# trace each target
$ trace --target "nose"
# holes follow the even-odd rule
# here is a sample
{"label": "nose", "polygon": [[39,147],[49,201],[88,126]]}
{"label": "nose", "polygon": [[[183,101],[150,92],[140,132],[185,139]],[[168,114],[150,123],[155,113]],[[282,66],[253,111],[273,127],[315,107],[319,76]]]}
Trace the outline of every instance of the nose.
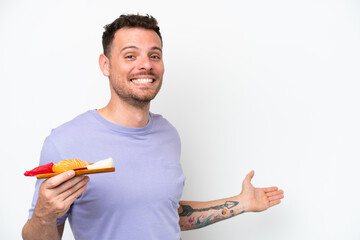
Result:
{"label": "nose", "polygon": [[147,57],[143,57],[145,58],[140,59],[138,67],[139,70],[152,70],[153,66],[151,60]]}

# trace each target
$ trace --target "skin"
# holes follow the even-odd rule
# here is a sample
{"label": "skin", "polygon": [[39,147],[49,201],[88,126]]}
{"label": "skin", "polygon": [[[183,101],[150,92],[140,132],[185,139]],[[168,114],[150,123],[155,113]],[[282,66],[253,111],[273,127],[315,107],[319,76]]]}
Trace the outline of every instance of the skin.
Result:
{"label": "skin", "polygon": [[[164,67],[162,56],[162,41],[154,31],[138,28],[124,28],[117,31],[111,46],[110,56],[100,55],[99,60],[99,65],[103,75],[109,78],[111,97],[109,103],[103,108],[97,110],[100,115],[109,121],[122,126],[137,128],[146,126],[149,120],[150,103],[160,89],[163,81]],[[188,230],[206,226],[213,223],[247,212],[254,212],[263,211],[278,204],[284,196],[283,192],[276,187],[256,188],[250,183],[255,173],[251,171],[245,178],[242,185],[243,189],[239,195],[229,198],[206,202],[188,201],[180,201],[179,213],[180,219],[179,223],[182,230]],[[70,171],[48,179],[41,184],[38,201],[35,207],[32,219],[27,222],[23,229],[23,239],[60,239],[65,225],[56,226],[56,218],[64,215],[75,200],[86,188],[89,177],[74,177],[74,172]],[[132,79],[152,78],[154,82],[142,84],[131,82]],[[189,215],[183,216],[185,206],[190,206],[194,211]],[[229,200],[234,204],[228,205]]]}
{"label": "skin", "polygon": [[[180,201],[180,206],[178,210],[180,216],[180,220],[179,222],[181,230],[190,230],[204,227],[222,220],[224,220],[246,212],[258,212],[263,211],[280,203],[282,198],[284,198],[284,192],[276,187],[256,188],[250,183],[254,175],[254,171],[251,171],[245,178],[242,184],[242,191],[239,195],[229,198],[206,202],[188,201]],[[196,210],[186,216],[181,216],[184,211],[183,206],[190,206],[191,208]],[[230,206],[226,207],[225,208],[226,202],[232,202]]]}
{"label": "skin", "polygon": [[[99,58],[99,63],[102,73],[109,78],[111,98],[107,106],[98,110],[98,113],[111,122],[128,127],[144,127],[148,122],[150,103],[160,89],[164,72],[164,66],[162,58],[162,46],[160,37],[154,31],[138,28],[124,28],[117,31],[111,48],[111,53],[109,57],[101,54]],[[133,79],[140,79],[142,78],[149,78],[154,79],[154,83],[138,84],[131,81]]]}
{"label": "skin", "polygon": [[32,218],[24,225],[22,233],[23,239],[36,239],[40,240],[44,239],[61,239],[64,225],[57,227],[56,219],[64,215],[69,209],[71,205],[86,189],[89,178],[86,176],[75,176],[75,172],[71,170],[48,179],[43,182],[40,187],[39,192],[38,200],[34,210]]}
{"label": "skin", "polygon": [[[100,68],[104,75],[108,77],[110,86],[111,96],[109,103],[103,108],[98,110],[99,114],[109,121],[127,127],[143,127],[147,124],[149,116],[150,101],[155,97],[161,86],[164,72],[164,67],[162,57],[162,46],[160,38],[154,31],[136,28],[125,28],[117,31],[111,47],[111,53],[109,57],[101,54],[99,58],[99,62]],[[48,179],[41,184],[37,203],[35,207],[33,217],[24,225],[22,233],[23,239],[32,239],[36,240],[47,239],[61,239],[63,233],[64,225],[56,226],[56,219],[64,215],[76,199],[86,188],[89,177],[79,176],[74,177],[74,172],[70,171]],[[131,82],[131,79],[152,78],[155,82],[143,84],[138,84]]]}

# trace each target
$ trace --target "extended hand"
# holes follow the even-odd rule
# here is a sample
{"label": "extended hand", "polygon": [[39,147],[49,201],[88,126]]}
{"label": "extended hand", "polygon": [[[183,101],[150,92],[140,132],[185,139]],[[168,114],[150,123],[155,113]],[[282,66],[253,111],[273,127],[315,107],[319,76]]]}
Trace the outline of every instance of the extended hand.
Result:
{"label": "extended hand", "polygon": [[256,212],[263,211],[271,207],[280,203],[282,198],[284,198],[284,194],[283,190],[280,190],[276,187],[259,188],[255,188],[251,183],[251,181],[254,175],[254,171],[251,171],[245,178],[242,185],[243,189],[240,195],[246,201],[247,205],[246,212]]}

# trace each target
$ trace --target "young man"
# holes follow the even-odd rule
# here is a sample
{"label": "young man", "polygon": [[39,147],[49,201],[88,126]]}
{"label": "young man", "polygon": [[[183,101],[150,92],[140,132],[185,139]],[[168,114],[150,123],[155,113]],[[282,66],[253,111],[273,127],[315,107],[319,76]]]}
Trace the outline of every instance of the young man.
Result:
{"label": "young man", "polygon": [[61,239],[65,221],[68,216],[75,239],[180,239],[181,230],[188,230],[203,227],[221,220],[249,211],[262,211],[279,203],[284,193],[276,187],[262,188],[254,188],[251,183],[254,172],[250,172],[243,182],[243,190],[239,195],[225,199],[207,202],[180,201],[185,178],[180,163],[180,140],[177,132],[173,126],[161,116],[150,112],[150,102],[160,90],[163,79],[164,68],[162,56],[162,40],[157,22],[152,16],[123,15],[106,27],[103,36],[104,54],[100,54],[99,63],[102,73],[109,78],[111,98],[107,106],[101,109],[89,111],[53,130],[44,143],[41,155],[40,165],[65,159],[78,158],[91,163],[112,156],[117,172],[92,175],[90,182],[87,176],[74,176],[74,171],[66,172],[44,181],[38,180],[28,220],[23,229],[23,239]]}

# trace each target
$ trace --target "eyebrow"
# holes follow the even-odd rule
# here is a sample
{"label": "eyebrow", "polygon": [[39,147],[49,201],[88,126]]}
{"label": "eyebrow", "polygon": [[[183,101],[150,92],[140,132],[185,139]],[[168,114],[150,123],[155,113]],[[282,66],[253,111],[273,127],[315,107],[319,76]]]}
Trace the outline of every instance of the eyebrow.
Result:
{"label": "eyebrow", "polygon": [[158,47],[152,47],[151,50],[160,50],[158,51],[162,52],[162,48]]}
{"label": "eyebrow", "polygon": [[[123,48],[120,50],[120,53],[128,49],[135,49],[137,50],[140,49],[136,46],[127,46]],[[159,47],[154,46],[154,47],[151,48],[151,50],[157,50],[161,52],[162,52],[162,49]]]}

